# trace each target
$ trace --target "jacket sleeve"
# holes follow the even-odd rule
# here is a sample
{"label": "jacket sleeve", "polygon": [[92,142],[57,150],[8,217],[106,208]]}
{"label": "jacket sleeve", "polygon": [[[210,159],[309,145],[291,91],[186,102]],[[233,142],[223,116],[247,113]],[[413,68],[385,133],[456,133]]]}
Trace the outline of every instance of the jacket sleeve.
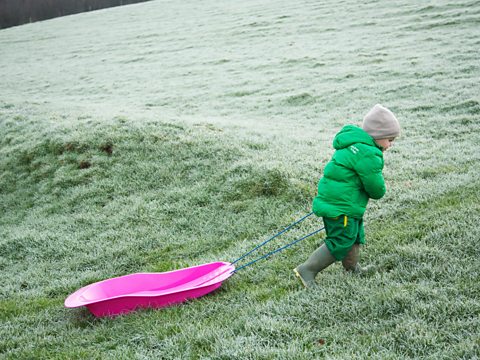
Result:
{"label": "jacket sleeve", "polygon": [[385,183],[382,172],[383,168],[383,161],[382,157],[375,154],[370,154],[359,159],[355,165],[355,170],[359,176],[363,185],[365,190],[370,198],[375,199],[380,199],[385,195],[386,189]]}

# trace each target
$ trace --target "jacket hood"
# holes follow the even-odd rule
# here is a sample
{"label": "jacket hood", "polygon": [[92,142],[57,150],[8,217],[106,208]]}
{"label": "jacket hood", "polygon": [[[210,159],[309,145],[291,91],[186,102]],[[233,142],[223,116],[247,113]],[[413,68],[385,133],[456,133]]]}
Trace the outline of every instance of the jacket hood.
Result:
{"label": "jacket hood", "polygon": [[373,138],[365,131],[361,128],[357,126],[351,125],[346,125],[337,133],[333,141],[333,147],[337,150],[345,148],[357,143],[361,143],[372,146],[379,147],[375,142]]}

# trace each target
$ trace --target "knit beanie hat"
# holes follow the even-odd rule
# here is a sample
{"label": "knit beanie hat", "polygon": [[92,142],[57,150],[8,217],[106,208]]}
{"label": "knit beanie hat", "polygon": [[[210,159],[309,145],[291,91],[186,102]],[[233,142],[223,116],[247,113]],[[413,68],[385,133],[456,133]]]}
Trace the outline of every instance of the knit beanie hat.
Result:
{"label": "knit beanie hat", "polygon": [[371,136],[375,139],[382,139],[398,137],[400,134],[400,126],[398,121],[392,112],[388,109],[377,103],[366,115],[363,120],[362,128]]}

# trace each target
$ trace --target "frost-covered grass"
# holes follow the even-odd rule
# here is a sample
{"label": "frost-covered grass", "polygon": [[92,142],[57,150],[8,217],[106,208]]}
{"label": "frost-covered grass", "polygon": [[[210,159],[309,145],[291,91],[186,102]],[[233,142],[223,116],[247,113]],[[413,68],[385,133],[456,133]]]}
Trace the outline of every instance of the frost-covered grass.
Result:
{"label": "frost-covered grass", "polygon": [[[2,278],[0,293],[0,353],[2,358],[219,359],[343,359],[352,358],[401,359],[405,358],[472,359],[480,357],[479,250],[480,181],[479,162],[480,5],[473,1],[439,1],[427,4],[402,0],[385,2],[252,1],[230,2],[161,0],[61,18],[0,31],[0,267]],[[367,109],[378,101],[393,109],[403,125],[403,135],[385,156],[388,193],[383,200],[371,202],[366,216],[367,240],[362,262],[375,264],[379,271],[367,277],[347,276],[337,263],[318,276],[319,288],[305,292],[290,271],[322,241],[321,235],[238,273],[213,294],[182,305],[159,310],[144,310],[112,319],[96,319],[84,309],[63,309],[64,297],[87,283],[134,272],[163,271],[219,260],[230,261],[309,211],[317,180],[332,153],[331,138],[344,123],[358,123]],[[320,220],[312,219],[265,250],[272,249],[322,225]]]}

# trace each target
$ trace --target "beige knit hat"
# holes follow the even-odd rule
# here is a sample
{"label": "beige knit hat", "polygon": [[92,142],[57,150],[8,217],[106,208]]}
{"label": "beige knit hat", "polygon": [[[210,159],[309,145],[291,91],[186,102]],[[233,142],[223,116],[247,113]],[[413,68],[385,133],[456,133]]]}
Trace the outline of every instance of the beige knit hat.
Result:
{"label": "beige knit hat", "polygon": [[400,134],[400,126],[398,121],[393,113],[388,109],[377,103],[366,115],[363,120],[362,128],[370,135],[375,139],[382,139],[398,137]]}

